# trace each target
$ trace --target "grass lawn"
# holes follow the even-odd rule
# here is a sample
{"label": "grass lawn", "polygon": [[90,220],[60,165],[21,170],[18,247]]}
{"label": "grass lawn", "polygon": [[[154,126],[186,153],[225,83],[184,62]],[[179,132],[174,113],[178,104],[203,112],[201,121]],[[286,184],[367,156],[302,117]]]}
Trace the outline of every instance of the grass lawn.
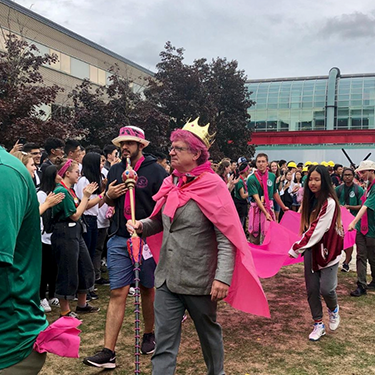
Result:
{"label": "grass lawn", "polygon": [[[349,296],[349,292],[355,288],[356,276],[354,272],[345,273],[339,272],[339,284],[337,289],[340,307],[341,323],[337,331],[331,333],[327,326],[327,334],[318,343],[308,342],[308,336],[312,328],[312,320],[306,298],[302,263],[284,268],[274,278],[262,280],[262,284],[268,298],[271,311],[271,319],[257,317],[235,310],[222,301],[219,305],[218,320],[223,329],[225,352],[225,370],[228,375],[258,374],[263,375],[323,375],[327,374],[354,375],[375,374],[375,291],[370,291],[366,297],[354,298]],[[49,354],[41,375],[64,374],[96,374],[110,372],[83,365],[82,358],[102,349],[106,310],[108,302],[109,287],[101,286],[98,290],[101,299],[92,303],[101,307],[99,314],[82,315],[80,359],[62,358]],[[191,319],[189,317],[183,324],[182,340],[178,358],[177,375],[204,375],[206,371],[198,339]],[[134,332],[133,298],[129,296],[126,315],[116,350],[117,354],[117,368],[110,374],[123,375],[134,374]],[[151,374],[151,365],[150,356],[141,356],[141,374]],[[58,318],[58,308],[46,315],[51,322]],[[324,321],[328,323],[326,310],[324,306]]]}

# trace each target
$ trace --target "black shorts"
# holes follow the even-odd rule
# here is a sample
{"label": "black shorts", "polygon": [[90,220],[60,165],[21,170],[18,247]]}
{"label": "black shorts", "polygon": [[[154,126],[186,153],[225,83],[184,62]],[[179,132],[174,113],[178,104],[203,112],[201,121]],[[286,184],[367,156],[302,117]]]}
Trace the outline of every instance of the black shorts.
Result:
{"label": "black shorts", "polygon": [[55,224],[51,239],[52,247],[58,268],[55,294],[57,298],[68,299],[73,299],[76,293],[87,293],[89,289],[94,286],[95,277],[94,268],[86,245],[82,236],[82,224],[79,222],[59,222]]}

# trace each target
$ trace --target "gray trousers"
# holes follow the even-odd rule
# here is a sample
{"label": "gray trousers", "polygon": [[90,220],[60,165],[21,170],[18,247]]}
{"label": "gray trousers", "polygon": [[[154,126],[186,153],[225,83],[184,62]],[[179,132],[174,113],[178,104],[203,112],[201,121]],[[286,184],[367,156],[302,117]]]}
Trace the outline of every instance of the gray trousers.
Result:
{"label": "gray trousers", "polygon": [[356,237],[357,253],[356,263],[357,273],[357,284],[365,289],[367,288],[366,273],[367,275],[367,260],[369,261],[371,270],[372,280],[375,281],[375,238],[371,238],[362,234],[361,232],[357,231]]}
{"label": "gray trousers", "polygon": [[335,309],[338,303],[336,295],[338,263],[330,267],[325,268],[318,271],[312,271],[312,253],[311,249],[305,250],[304,261],[304,271],[308,302],[311,310],[312,316],[314,320],[321,320],[323,316],[321,297],[322,294],[328,308],[332,311]]}
{"label": "gray trousers", "polygon": [[172,293],[164,283],[161,287],[156,289],[154,306],[155,316],[155,334],[156,348],[152,358],[153,375],[172,375],[175,373],[177,356],[181,337],[181,322],[186,308],[192,318],[199,337],[204,358],[207,368],[207,375],[224,375],[224,352],[221,327],[216,321],[217,302],[211,302],[211,297],[207,295],[198,296],[194,295],[187,295]]}

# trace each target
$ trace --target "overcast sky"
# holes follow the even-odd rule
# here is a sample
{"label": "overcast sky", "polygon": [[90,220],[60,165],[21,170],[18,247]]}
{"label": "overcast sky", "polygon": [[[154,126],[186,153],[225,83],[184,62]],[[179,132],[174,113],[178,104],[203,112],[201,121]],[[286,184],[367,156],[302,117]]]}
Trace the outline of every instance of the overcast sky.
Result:
{"label": "overcast sky", "polygon": [[375,0],[301,0],[297,1],[287,0],[94,0],[16,0],[16,2],[49,19],[153,71],[159,59],[159,54],[168,39],[175,46],[185,48],[185,62],[191,64],[194,59],[224,57],[230,60],[238,60],[240,69],[244,69],[249,79],[322,75],[327,75],[331,67],[338,66],[342,74],[375,73]]}

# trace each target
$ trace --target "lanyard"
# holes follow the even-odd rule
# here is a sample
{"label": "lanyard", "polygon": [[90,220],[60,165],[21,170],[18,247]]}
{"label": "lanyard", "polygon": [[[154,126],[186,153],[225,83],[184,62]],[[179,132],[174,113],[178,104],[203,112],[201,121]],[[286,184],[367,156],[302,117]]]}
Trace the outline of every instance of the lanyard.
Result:
{"label": "lanyard", "polygon": [[74,191],[72,188],[68,188],[64,183],[62,180],[60,183],[67,191],[68,189],[68,191],[73,198],[76,209],[77,208],[79,204],[79,200]]}

